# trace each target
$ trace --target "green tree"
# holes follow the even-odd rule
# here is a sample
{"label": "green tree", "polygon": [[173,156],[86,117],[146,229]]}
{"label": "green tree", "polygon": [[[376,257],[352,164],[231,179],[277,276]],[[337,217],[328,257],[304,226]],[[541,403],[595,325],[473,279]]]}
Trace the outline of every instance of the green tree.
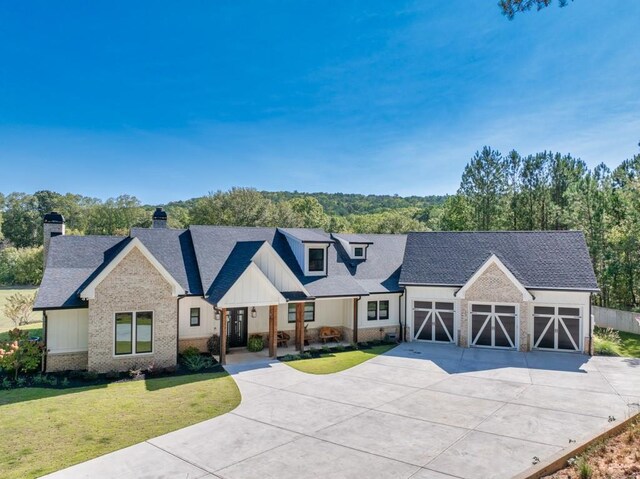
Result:
{"label": "green tree", "polygon": [[35,293],[31,294],[15,293],[7,298],[5,303],[2,308],[3,315],[13,321],[16,327],[28,324],[35,300]]}
{"label": "green tree", "polygon": [[459,193],[467,198],[473,210],[475,229],[488,230],[496,229],[500,223],[500,201],[506,190],[506,180],[505,176],[506,164],[500,153],[485,145],[481,151],[476,153],[464,170],[462,177]]}
{"label": "green tree", "polygon": [[189,212],[193,224],[229,225],[236,226],[269,226],[273,217],[273,204],[254,188],[247,188],[235,187],[226,192],[218,191],[197,200]]}
{"label": "green tree", "polygon": [[115,198],[111,198],[101,204],[96,204],[90,208],[87,225],[87,234],[100,235],[128,235],[131,227],[148,227],[151,223],[151,215],[147,213],[141,205],[140,201],[134,196],[128,195],[122,195]]}
{"label": "green tree", "polygon": [[[517,13],[525,12],[535,8],[539,11],[544,8],[549,6],[552,2],[552,0],[499,0],[498,4],[503,14],[509,18],[510,20],[514,18]],[[561,8],[568,4],[568,0],[558,0],[558,4]]]}
{"label": "green tree", "polygon": [[319,228],[324,229],[328,226],[329,220],[328,216],[324,213],[324,209],[317,199],[313,197],[303,197],[299,198],[295,198],[289,201],[292,209],[302,220],[302,226],[306,228]]}

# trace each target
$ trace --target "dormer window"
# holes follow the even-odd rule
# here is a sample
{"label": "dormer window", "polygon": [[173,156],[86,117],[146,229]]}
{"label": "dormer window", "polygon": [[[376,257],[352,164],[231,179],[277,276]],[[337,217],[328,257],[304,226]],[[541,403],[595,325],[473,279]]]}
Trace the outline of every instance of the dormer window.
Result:
{"label": "dormer window", "polygon": [[353,250],[353,254],[354,258],[363,258],[364,256],[364,247],[359,247],[361,246],[357,247],[354,247]]}
{"label": "dormer window", "polygon": [[320,273],[325,271],[325,248],[308,248],[308,271],[315,273]]}

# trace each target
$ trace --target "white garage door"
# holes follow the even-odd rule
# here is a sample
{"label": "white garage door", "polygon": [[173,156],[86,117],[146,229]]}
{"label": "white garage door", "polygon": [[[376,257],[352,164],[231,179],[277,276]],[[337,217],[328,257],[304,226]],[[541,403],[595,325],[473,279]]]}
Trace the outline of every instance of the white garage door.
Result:
{"label": "white garage door", "polygon": [[576,307],[542,306],[534,306],[534,347],[540,349],[571,351],[580,351],[580,337],[581,309]]}
{"label": "white garage door", "polygon": [[413,333],[415,340],[442,342],[454,342],[454,303],[450,302],[420,301],[414,301]]}
{"label": "white garage door", "polygon": [[517,322],[516,309],[516,305],[498,304],[471,304],[470,309],[472,346],[477,346],[497,348],[516,348]]}

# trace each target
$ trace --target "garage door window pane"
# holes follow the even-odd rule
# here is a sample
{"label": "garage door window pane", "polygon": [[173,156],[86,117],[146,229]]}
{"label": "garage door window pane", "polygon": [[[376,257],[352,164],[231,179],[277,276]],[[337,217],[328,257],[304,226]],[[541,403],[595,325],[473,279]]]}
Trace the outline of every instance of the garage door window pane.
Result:
{"label": "garage door window pane", "polygon": [[579,308],[566,308],[560,307],[558,313],[561,316],[580,316],[580,312]]}
{"label": "garage door window pane", "polygon": [[472,312],[491,312],[491,305],[477,304],[473,304],[472,307]]}
{"label": "garage door window pane", "polygon": [[416,301],[414,303],[414,308],[419,309],[431,309],[432,307],[432,302]]}
{"label": "garage door window pane", "polygon": [[515,306],[503,305],[496,305],[495,308],[495,312],[499,314],[515,314]]}
{"label": "garage door window pane", "polygon": [[537,315],[546,315],[550,316],[555,314],[555,308],[553,307],[548,307],[536,306],[534,309],[534,314]]}
{"label": "garage door window pane", "polygon": [[436,302],[435,304],[435,308],[439,310],[453,311],[454,307],[453,303],[445,302]]}

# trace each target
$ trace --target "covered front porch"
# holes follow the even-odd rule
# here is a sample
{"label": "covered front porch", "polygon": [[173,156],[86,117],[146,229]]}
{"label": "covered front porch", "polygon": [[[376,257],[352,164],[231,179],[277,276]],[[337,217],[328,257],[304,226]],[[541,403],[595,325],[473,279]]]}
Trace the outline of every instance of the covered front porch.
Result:
{"label": "covered front porch", "polygon": [[[231,307],[217,307],[215,316],[219,324],[220,337],[228,339],[220,342],[219,360],[221,364],[244,362],[252,359],[259,360],[303,352],[307,348],[320,348],[324,345],[331,347],[341,344],[347,345],[358,340],[357,309],[358,305],[357,298],[329,298],[331,299],[297,300],[284,301],[273,304],[235,304]],[[264,349],[257,352],[248,352],[247,345],[249,338],[259,336],[263,339]]]}

